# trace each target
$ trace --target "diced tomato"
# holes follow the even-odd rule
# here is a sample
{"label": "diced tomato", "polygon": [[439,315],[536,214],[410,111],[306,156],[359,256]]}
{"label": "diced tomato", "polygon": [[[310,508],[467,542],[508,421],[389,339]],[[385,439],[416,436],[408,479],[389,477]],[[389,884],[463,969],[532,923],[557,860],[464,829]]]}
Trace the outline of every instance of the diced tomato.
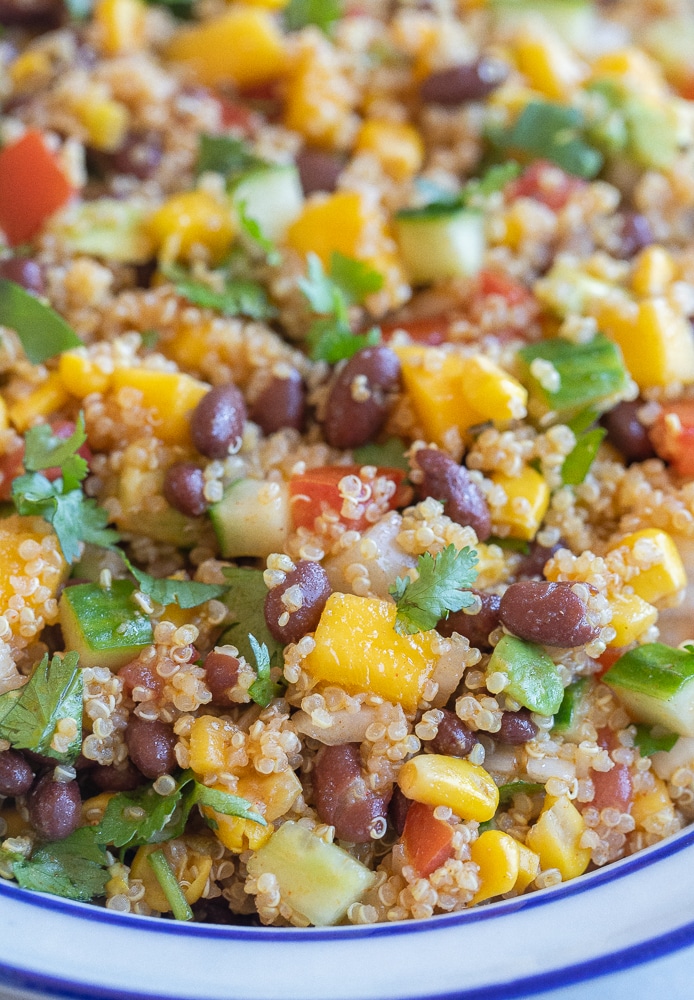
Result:
{"label": "diced tomato", "polygon": [[[354,518],[343,515],[344,499],[338,486],[343,478],[350,475],[360,477],[361,465],[345,466],[321,466],[292,477],[289,483],[294,528],[304,527],[313,530],[316,518],[328,510],[338,515],[343,523],[354,530],[362,530],[371,522],[366,516],[367,507],[374,500],[369,485],[370,481],[364,479],[364,502],[358,504]],[[376,479],[383,478],[392,482],[396,487],[384,506],[384,511],[406,505],[411,499],[411,488],[403,484],[405,472],[399,468],[378,467]]]}
{"label": "diced tomato", "polygon": [[435,818],[433,807],[414,801],[408,811],[402,837],[403,844],[408,862],[418,872],[419,876],[425,878],[446,862],[453,852],[452,844],[453,830],[449,823]]}
{"label": "diced tomato", "polygon": [[502,296],[510,306],[524,304],[533,300],[533,295],[527,288],[507,275],[497,271],[483,270],[478,274],[478,283],[480,294],[485,297],[493,295]]}
{"label": "diced tomato", "polygon": [[677,474],[688,477],[694,476],[694,400],[684,400],[667,404],[651,429],[650,438],[659,457],[669,462]]}
{"label": "diced tomato", "polygon": [[536,160],[527,167],[518,179],[510,183],[507,188],[507,193],[510,200],[520,197],[527,197],[541,202],[554,211],[558,211],[564,207],[572,194],[577,190],[585,186],[585,181],[577,177],[571,176],[556,165],[546,160]]}
{"label": "diced tomato", "polygon": [[257,131],[261,122],[260,116],[245,104],[222,95],[217,97],[221,110],[222,125],[227,129],[239,130],[244,136],[253,136]]}
{"label": "diced tomato", "polygon": [[11,499],[11,493],[12,483],[14,479],[23,474],[24,443],[21,438],[17,438],[0,458],[0,501],[7,501]]}
{"label": "diced tomato", "polygon": [[599,677],[606,673],[615,662],[622,656],[625,651],[625,648],[617,647],[607,647],[603,653],[597,658],[600,668],[596,675]]}
{"label": "diced tomato", "polygon": [[[594,784],[595,792],[593,800],[590,804],[599,811],[606,808],[616,809],[622,812],[629,812],[633,801],[633,785],[629,767],[623,763],[615,763],[612,769],[606,772],[592,770],[591,776]],[[606,749],[611,750],[615,749],[620,745],[613,730],[606,727],[598,731],[597,744]]]}
{"label": "diced tomato", "polygon": [[680,95],[687,100],[694,100],[694,76],[681,81],[678,85],[677,89]]}
{"label": "diced tomato", "polygon": [[42,134],[36,130],[29,130],[19,140],[4,147],[0,152],[0,226],[4,231],[10,245],[14,246],[30,241],[42,228],[48,218],[67,203],[73,193],[73,188],[60,168],[54,155],[46,145]]}
{"label": "diced tomato", "polygon": [[404,330],[414,342],[430,346],[438,346],[446,342],[451,320],[444,314],[435,316],[381,323],[380,327],[383,339],[387,342],[397,330]]}

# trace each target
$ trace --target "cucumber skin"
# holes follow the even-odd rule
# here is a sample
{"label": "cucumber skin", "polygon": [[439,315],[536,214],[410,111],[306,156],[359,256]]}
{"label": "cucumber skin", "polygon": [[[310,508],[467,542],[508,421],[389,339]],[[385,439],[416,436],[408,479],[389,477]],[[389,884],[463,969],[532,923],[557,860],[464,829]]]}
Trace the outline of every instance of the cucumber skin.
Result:
{"label": "cucumber skin", "polygon": [[151,621],[140,611],[131,599],[136,587],[130,580],[113,580],[110,588],[105,588],[93,583],[81,584],[65,589],[60,599],[60,621],[67,648],[79,651],[81,667],[105,666],[116,671],[137,656],[139,652],[153,641]]}
{"label": "cucumber skin", "polygon": [[262,480],[238,479],[228,487],[222,499],[210,508],[210,516],[219,544],[223,558],[252,557],[265,558],[273,552],[281,551],[290,529],[289,502],[287,487],[282,484],[279,494],[268,503],[260,502],[259,495],[269,484]]}
{"label": "cucumber skin", "polygon": [[457,276],[474,276],[481,269],[485,251],[484,218],[482,214],[473,210],[457,207],[449,209],[426,208],[414,211],[406,210],[395,216],[394,222],[400,253],[410,281],[414,284],[425,284]]}
{"label": "cucumber skin", "polygon": [[603,676],[602,681],[613,689],[627,709],[636,720],[654,725],[658,724],[682,736],[694,736],[694,655],[684,650],[671,648],[659,643],[652,643],[632,650],[622,656]]}

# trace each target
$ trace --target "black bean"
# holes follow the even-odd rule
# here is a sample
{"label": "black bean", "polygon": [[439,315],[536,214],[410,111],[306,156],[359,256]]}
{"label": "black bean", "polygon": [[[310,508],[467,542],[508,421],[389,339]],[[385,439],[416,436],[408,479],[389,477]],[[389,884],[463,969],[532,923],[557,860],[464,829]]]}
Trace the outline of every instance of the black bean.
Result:
{"label": "black bean", "polygon": [[627,462],[645,461],[646,459],[654,457],[655,453],[646,428],[638,419],[638,412],[642,405],[642,401],[637,400],[628,402],[620,402],[613,409],[603,416],[602,422],[607,431],[607,439],[624,457]]}
{"label": "black bean", "polygon": [[202,469],[190,462],[181,462],[173,465],[166,471],[163,488],[163,494],[170,505],[187,516],[194,517],[204,514],[207,509],[208,504],[204,496],[205,481]]}
{"label": "black bean", "polygon": [[454,712],[444,709],[442,718],[438,725],[438,731],[436,736],[428,745],[433,753],[456,757],[466,757],[471,751],[478,741],[475,735],[458,717]]}
{"label": "black bean", "polygon": [[0,794],[6,796],[15,796],[25,794],[32,785],[34,778],[34,772],[22,754],[10,749],[0,753]]}
{"label": "black bean", "polygon": [[194,445],[201,454],[214,459],[222,459],[228,456],[230,446],[242,437],[246,416],[246,408],[242,393],[234,384],[228,384],[213,388],[202,399],[194,409],[190,421],[191,433]]}
{"label": "black bean", "polygon": [[338,178],[344,166],[344,160],[335,154],[314,148],[305,147],[297,154],[296,162],[304,194],[308,195],[317,192],[335,192]]}
{"label": "black bean", "polygon": [[[324,607],[332,591],[328,578],[324,570],[318,563],[309,561],[299,561],[294,570],[287,574],[284,582],[273,588],[266,595],[264,609],[266,624],[272,635],[282,644],[298,642],[306,633],[314,631],[317,626]],[[287,598],[283,599],[289,589],[295,587],[300,588],[301,606],[292,611],[293,603]],[[284,615],[288,615],[288,620],[284,621]]]}
{"label": "black bean", "polygon": [[538,728],[533,722],[527,709],[521,709],[515,712],[503,712],[500,730],[494,735],[496,739],[503,743],[514,745],[519,745],[527,742],[537,736]]}
{"label": "black bean", "polygon": [[49,841],[61,840],[68,836],[80,825],[82,801],[76,780],[64,782],[54,780],[53,772],[49,772],[38,781],[27,797],[27,806],[30,822],[40,838]]}
{"label": "black bean", "polygon": [[375,821],[386,816],[391,795],[391,791],[378,793],[372,790],[362,774],[360,748],[359,744],[352,743],[335,746],[327,746],[321,749],[315,760],[312,775],[316,810],[321,821],[334,826],[337,838],[355,843],[367,843],[371,841],[371,831]]}
{"label": "black bean", "polygon": [[17,26],[41,25],[45,27],[57,27],[60,22],[64,7],[61,0],[0,0],[0,25],[7,26]]}
{"label": "black bean", "polygon": [[155,173],[160,164],[163,157],[163,147],[162,138],[159,133],[152,132],[134,134],[129,136],[118,151],[110,155],[109,165],[116,173],[136,176],[139,180],[147,180]]}
{"label": "black bean", "polygon": [[130,761],[126,761],[125,765],[111,765],[97,766],[90,771],[89,778],[96,787],[102,791],[119,792],[131,791],[143,784],[145,778],[140,771],[136,769]]}
{"label": "black bean", "polygon": [[421,498],[432,497],[444,503],[444,512],[453,521],[459,524],[473,527],[479,540],[483,541],[491,535],[491,517],[486,498],[465,467],[460,465],[443,452],[435,449],[425,448],[417,451],[416,461],[424,476],[419,488]]}
{"label": "black bean", "polygon": [[586,605],[573,590],[570,582],[527,581],[516,582],[508,587],[500,602],[500,618],[506,628],[515,635],[524,640],[560,647],[575,647],[583,645],[597,638],[600,630],[588,621]]}
{"label": "black bean", "polygon": [[651,245],[656,241],[649,220],[642,214],[634,212],[625,212],[623,215],[620,236],[620,243],[615,255],[621,259],[631,259],[644,248]]}
{"label": "black bean", "polygon": [[45,285],[43,267],[32,259],[24,257],[7,257],[0,260],[0,277],[20,285],[26,290],[41,297],[45,292]]}
{"label": "black bean", "polygon": [[420,95],[424,102],[452,106],[472,101],[482,100],[499,87],[508,77],[508,66],[496,58],[482,56],[474,62],[452,66],[446,69],[437,71],[425,78],[420,87]]}
{"label": "black bean", "polygon": [[449,637],[455,632],[468,638],[470,645],[484,651],[492,648],[489,639],[490,634],[500,625],[499,611],[501,599],[498,595],[478,591],[473,589],[472,593],[478,596],[481,602],[481,608],[479,612],[473,615],[460,611],[449,614],[448,618],[439,622],[436,629],[442,636]]}
{"label": "black bean", "polygon": [[523,556],[517,568],[517,574],[519,578],[536,577],[542,577],[544,572],[544,568],[547,562],[560,548],[565,547],[560,542],[550,547],[542,546],[535,542],[531,542],[529,546],[529,552]]}
{"label": "black bean", "polygon": [[412,804],[413,800],[407,798],[398,786],[395,784],[392,796],[388,809],[388,816],[398,836],[402,836],[408,811]]}
{"label": "black bean", "polygon": [[232,704],[229,694],[230,689],[234,687],[237,683],[240,664],[239,660],[230,654],[218,652],[213,650],[206,656],[204,661],[205,681],[212,695],[213,704],[224,705]]}
{"label": "black bean", "polygon": [[363,348],[348,361],[335,380],[327,401],[324,431],[327,442],[333,447],[346,449],[360,446],[370,441],[378,434],[387,417],[389,405],[388,395],[398,391],[400,384],[400,363],[396,354],[385,346]]}
{"label": "black bean", "polygon": [[174,750],[177,740],[171,725],[157,720],[150,721],[141,719],[137,716],[132,715],[126,728],[125,739],[132,764],[147,778],[154,779],[169,773],[178,765]]}
{"label": "black bean", "polygon": [[274,376],[256,399],[250,411],[250,419],[260,426],[264,434],[268,435],[285,428],[303,429],[306,404],[306,389],[300,374],[296,369],[291,369],[285,377]]}

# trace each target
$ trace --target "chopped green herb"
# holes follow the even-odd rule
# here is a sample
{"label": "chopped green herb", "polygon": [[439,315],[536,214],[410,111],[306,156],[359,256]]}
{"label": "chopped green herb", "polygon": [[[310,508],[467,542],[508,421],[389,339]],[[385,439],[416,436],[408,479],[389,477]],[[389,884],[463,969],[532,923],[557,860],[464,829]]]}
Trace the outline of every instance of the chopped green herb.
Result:
{"label": "chopped green herb", "polygon": [[353,332],[347,323],[339,320],[326,318],[315,321],[308,330],[307,339],[311,359],[315,361],[323,360],[331,364],[348,359],[363,348],[378,345],[381,340],[380,330],[375,326],[364,334],[357,334]]}
{"label": "chopped green herb", "polygon": [[515,123],[507,129],[490,130],[489,136],[493,144],[510,156],[517,152],[523,158],[543,158],[551,161],[569,173],[589,180],[598,174],[603,164],[603,155],[583,138],[586,124],[583,114],[576,108],[544,101],[531,101],[523,109]]}
{"label": "chopped green herb", "polygon": [[280,665],[283,661],[283,645],[277,642],[267,628],[264,612],[264,603],[268,592],[261,570],[233,566],[223,568],[223,575],[230,589],[224,600],[235,620],[224,632],[220,644],[228,643],[235,646],[248,663],[253,664],[254,651],[250,641],[250,634],[256,636],[258,640],[269,652],[271,665]]}
{"label": "chopped green herb", "polygon": [[142,347],[146,350],[152,350],[158,343],[160,336],[158,331],[152,329],[141,332],[141,339]]}
{"label": "chopped green herb", "polygon": [[88,463],[77,451],[86,441],[84,415],[80,412],[76,422],[75,429],[70,437],[62,438],[54,435],[49,424],[41,424],[30,429],[25,436],[24,466],[29,471],[34,472],[56,467],[60,468],[64,488],[66,492],[76,489],[88,473]]}
{"label": "chopped green herb", "polygon": [[255,155],[248,144],[242,139],[227,135],[216,136],[210,135],[201,135],[199,139],[197,164],[196,171],[198,175],[207,172],[215,172],[229,178],[244,172],[250,168],[265,165],[265,161]]}
{"label": "chopped green herb", "polygon": [[487,540],[487,544],[492,545],[496,545],[504,550],[516,552],[523,555],[527,555],[530,551],[530,546],[528,542],[521,539],[507,538],[503,538],[496,536],[490,536]]}
{"label": "chopped green herb", "polygon": [[595,428],[580,436],[571,452],[567,455],[562,465],[562,480],[565,485],[579,485],[584,481],[597,454],[601,443],[607,432],[604,428]]}
{"label": "chopped green herb", "polygon": [[222,597],[229,589],[228,585],[222,584],[207,584],[195,581],[180,580],[165,578],[156,578],[134,566],[124,553],[120,553],[129,570],[136,579],[141,592],[149,596],[157,603],[163,606],[176,603],[182,610],[197,607],[210,600]]}
{"label": "chopped green herb", "polygon": [[262,707],[266,707],[278,693],[278,688],[271,678],[271,667],[269,651],[266,645],[258,643],[254,635],[249,634],[248,638],[256,664],[257,678],[249,688],[248,692],[253,701]]}
{"label": "chopped green herb", "polygon": [[330,268],[330,279],[342,292],[349,304],[360,303],[368,296],[381,290],[384,282],[381,274],[362,261],[351,258],[336,251],[332,253]]}
{"label": "chopped green herb", "polygon": [[110,877],[108,869],[108,860],[104,847],[99,844],[95,827],[84,826],[78,829],[65,839],[40,846],[28,859],[2,850],[3,859],[10,861],[13,873],[19,885],[25,888],[84,902],[103,895],[106,883]]}
{"label": "chopped green herb", "polygon": [[263,252],[268,263],[275,266],[281,262],[281,255],[272,240],[267,237],[263,231],[258,221],[247,214],[247,205],[245,201],[241,201],[237,207],[242,230],[249,239]]}
{"label": "chopped green herb", "polygon": [[40,364],[68,349],[82,346],[82,341],[60,315],[16,283],[0,277],[0,324],[15,331],[30,362],[34,364]]}
{"label": "chopped green herb", "polygon": [[636,734],[634,738],[634,743],[639,749],[642,756],[646,757],[658,752],[668,752],[673,748],[679,737],[676,733],[669,732],[660,726],[656,726],[652,727],[644,724],[638,724],[636,727]]}
{"label": "chopped green herb", "polygon": [[175,919],[189,921],[193,919],[193,913],[186,899],[182,889],[161,847],[147,856],[147,860],[154,873],[161,888],[170,906]]}
{"label": "chopped green herb", "polygon": [[[0,696],[0,706],[9,708],[0,721],[0,738],[8,740],[14,748],[25,749],[54,759],[61,763],[71,763],[79,755],[82,740],[83,676],[78,664],[78,653],[69,651],[62,656],[55,654],[49,664],[49,657],[47,652],[17,697],[14,691]],[[65,751],[55,750],[52,745],[58,723],[63,720],[73,720],[76,727],[76,734]]]}
{"label": "chopped green herb", "polygon": [[342,17],[342,0],[290,0],[284,12],[286,26],[289,31],[295,31],[310,25],[315,25],[329,35],[335,24]]}
{"label": "chopped green herb", "polygon": [[230,277],[225,278],[222,290],[218,291],[201,281],[191,278],[185,270],[176,264],[162,269],[164,275],[174,286],[177,294],[199,307],[213,309],[227,316],[241,315],[260,320],[272,318],[276,315],[276,311],[269,301],[264,287],[259,283],[249,279]]}
{"label": "chopped green herb", "polygon": [[397,437],[391,437],[382,444],[371,443],[354,449],[353,454],[355,461],[363,465],[369,465],[402,469],[409,473],[409,461],[406,455],[407,447],[404,441]]}
{"label": "chopped green herb", "polygon": [[499,805],[502,806],[511,802],[516,795],[523,794],[531,796],[545,791],[545,786],[540,783],[519,780],[499,786]]}
{"label": "chopped green herb", "polygon": [[395,630],[402,635],[433,629],[440,620],[448,617],[449,612],[458,611],[474,603],[474,597],[467,588],[471,587],[477,575],[477,553],[468,546],[459,551],[451,543],[433,558],[428,552],[419,556],[417,568],[418,578],[413,582],[409,577],[397,579],[389,591],[395,598],[397,609]]}
{"label": "chopped green herb", "polygon": [[84,20],[91,15],[94,5],[92,0],[66,0],[66,7],[70,17],[78,21]]}
{"label": "chopped green herb", "polygon": [[[426,178],[418,178],[415,183],[420,195],[424,198],[427,212],[439,211],[443,214],[448,214],[452,208],[461,207],[478,206],[481,201],[500,191],[519,175],[521,167],[514,160],[501,164],[497,164],[490,166],[480,178],[470,178],[459,192],[451,192]],[[402,214],[422,212],[420,207],[409,210],[405,209]]]}

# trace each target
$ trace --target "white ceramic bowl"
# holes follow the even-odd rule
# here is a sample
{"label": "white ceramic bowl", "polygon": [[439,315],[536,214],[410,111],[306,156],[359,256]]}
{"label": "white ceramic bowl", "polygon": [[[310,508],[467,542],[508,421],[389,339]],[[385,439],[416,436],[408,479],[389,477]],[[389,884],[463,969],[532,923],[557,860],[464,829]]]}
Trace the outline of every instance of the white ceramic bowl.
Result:
{"label": "white ceramic bowl", "polygon": [[[668,1000],[692,1000],[694,964],[694,830],[693,826],[651,849],[565,885],[465,912],[419,922],[322,930],[266,929],[179,924],[172,921],[115,914],[102,909],[24,891],[10,883],[0,883],[0,997],[4,1000],[68,997],[77,1000],[395,1000],[506,1000],[540,994],[565,997],[633,998],[667,996]],[[652,988],[666,973],[661,992]]]}

